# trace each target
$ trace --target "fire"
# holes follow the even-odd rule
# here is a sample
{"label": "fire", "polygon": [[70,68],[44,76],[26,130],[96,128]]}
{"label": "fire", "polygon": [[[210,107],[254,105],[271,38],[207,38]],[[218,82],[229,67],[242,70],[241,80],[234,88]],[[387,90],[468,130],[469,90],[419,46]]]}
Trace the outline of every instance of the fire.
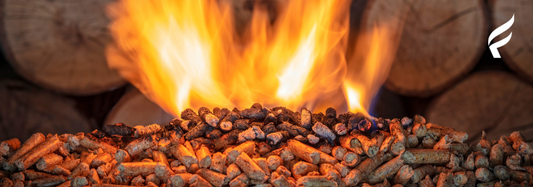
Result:
{"label": "fire", "polygon": [[353,112],[362,112],[368,115],[368,109],[370,106],[372,98],[375,96],[386,79],[393,61],[394,55],[396,52],[397,45],[392,44],[398,44],[401,32],[390,32],[392,30],[403,27],[403,22],[395,22],[381,28],[374,27],[373,30],[361,34],[357,41],[353,57],[348,64],[348,68],[358,73],[349,73],[344,80],[343,87],[348,103],[349,110]]}
{"label": "fire", "polygon": [[[346,108],[347,103],[351,111],[367,111],[371,99],[388,73],[391,57],[384,59],[379,56],[395,54],[382,51],[390,47],[385,29],[378,28],[370,34],[369,40],[363,40],[356,45],[366,49],[363,55],[358,49],[351,60],[346,62],[346,57],[349,28],[349,14],[350,0],[323,1],[319,0],[300,0],[284,1],[283,9],[278,14],[275,23],[271,24],[268,12],[260,7],[255,7],[251,22],[242,35],[238,35],[234,27],[233,13],[229,1],[205,0],[164,0],[152,1],[122,0],[110,6],[109,14],[113,21],[110,28],[116,42],[108,47],[107,54],[109,66],[115,69],[149,98],[171,114],[178,116],[179,112],[187,108],[212,107],[230,107],[247,108],[257,101],[269,107],[280,106],[296,109],[303,107],[310,109],[325,109],[324,107]],[[343,94],[348,98],[348,104]]]}

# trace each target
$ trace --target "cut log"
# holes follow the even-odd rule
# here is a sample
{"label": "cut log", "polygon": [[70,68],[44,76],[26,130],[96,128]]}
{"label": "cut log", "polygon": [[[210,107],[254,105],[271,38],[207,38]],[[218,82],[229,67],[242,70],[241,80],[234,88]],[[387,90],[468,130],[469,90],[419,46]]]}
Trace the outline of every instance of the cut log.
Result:
{"label": "cut log", "polygon": [[512,36],[509,42],[505,45],[499,48],[497,48],[506,64],[520,76],[533,83],[533,62],[530,60],[533,59],[533,48],[531,44],[533,40],[533,36],[531,32],[533,29],[533,11],[533,1],[527,0],[493,0],[491,4],[493,12],[492,11],[493,26],[492,31],[510,20],[514,13],[514,23],[511,28],[494,39],[493,39],[491,43],[497,42],[506,37],[512,32]]}
{"label": "cut log", "polygon": [[76,108],[76,103],[72,99],[60,96],[38,88],[36,88],[20,81],[2,80],[0,83],[0,116],[0,139],[4,140],[12,138],[17,138],[24,140],[33,134],[39,132],[45,134],[51,133],[56,134],[68,133],[89,132],[93,129],[98,128],[95,123],[89,123],[89,120],[78,112]]}
{"label": "cut log", "polygon": [[165,124],[172,120],[174,117],[166,112],[157,105],[145,97],[141,92],[136,89],[132,89],[125,94],[113,108],[106,118],[105,123],[106,124],[123,123],[130,126],[138,126],[136,125],[144,126],[154,124]]}
{"label": "cut log", "polygon": [[495,71],[486,71],[473,74],[434,100],[428,108],[426,116],[428,122],[450,127],[469,133],[469,142],[479,140],[482,131],[486,131],[488,139],[497,139],[503,135],[507,135],[515,131],[519,131],[528,139],[533,139],[533,97],[533,86],[522,81],[512,75],[505,72]]}
{"label": "cut log", "polygon": [[482,0],[473,0],[469,1],[459,0],[446,1],[434,0],[425,0],[421,1],[409,0],[402,1],[398,0],[393,1],[385,0],[370,0],[367,5],[362,22],[362,29],[387,24],[393,24],[404,23],[401,39],[394,62],[385,85],[390,90],[404,95],[426,97],[441,91],[450,86],[473,68],[486,48],[487,28],[487,21]]}
{"label": "cut log", "polygon": [[1,0],[0,29],[1,43],[7,58],[16,71],[27,79],[43,87],[59,92],[78,95],[88,95],[107,91],[125,84],[124,80],[113,70],[109,70],[105,57],[104,49],[111,38],[107,30],[109,20],[105,14],[106,5],[114,0],[87,0],[74,2],[66,0],[44,1],[22,0]]}

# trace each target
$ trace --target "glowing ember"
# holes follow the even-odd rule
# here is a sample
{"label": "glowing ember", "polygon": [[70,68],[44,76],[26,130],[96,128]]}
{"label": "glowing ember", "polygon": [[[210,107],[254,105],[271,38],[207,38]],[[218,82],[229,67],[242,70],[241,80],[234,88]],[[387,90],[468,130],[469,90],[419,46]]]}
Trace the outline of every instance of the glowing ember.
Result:
{"label": "glowing ember", "polygon": [[[325,1],[287,0],[272,26],[267,11],[260,8],[255,9],[251,23],[243,35],[237,35],[234,28],[233,17],[230,6],[226,1],[204,0],[164,0],[152,1],[122,0],[110,7],[109,15],[113,20],[111,30],[116,42],[109,47],[107,54],[110,67],[117,69],[121,74],[152,100],[168,112],[176,116],[186,108],[212,107],[219,106],[245,108],[256,102],[262,103],[268,106],[283,106],[294,109],[305,108],[321,110],[325,107],[348,108],[355,112],[367,112],[371,99],[383,82],[388,70],[395,51],[386,28],[377,28],[358,40],[357,50],[348,62],[345,57],[349,28],[349,14],[350,0]],[[349,99],[347,104],[344,94]]]}

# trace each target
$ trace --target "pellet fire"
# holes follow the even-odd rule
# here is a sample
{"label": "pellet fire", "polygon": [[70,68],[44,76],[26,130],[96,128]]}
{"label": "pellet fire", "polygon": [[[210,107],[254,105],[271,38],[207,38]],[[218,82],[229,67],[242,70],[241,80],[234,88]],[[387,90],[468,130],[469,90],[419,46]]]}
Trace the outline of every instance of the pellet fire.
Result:
{"label": "pellet fire", "polygon": [[305,108],[295,112],[283,107],[267,108],[257,103],[244,110],[221,108],[210,109],[203,107],[196,112],[191,109],[184,110],[179,117],[164,125],[156,125],[130,127],[124,124],[105,125],[102,130],[95,130],[89,133],[67,134],[34,134],[22,144],[17,138],[0,142],[0,186],[83,186],[106,187],[133,186],[167,187],[196,186],[251,186],[268,187],[313,186],[472,186],[528,186],[532,181],[533,167],[531,163],[533,143],[527,142],[518,131],[497,140],[487,140],[484,135],[478,143],[472,145],[466,144],[467,134],[447,127],[429,123],[422,116],[406,117],[399,119],[383,119],[349,112],[338,115],[335,109],[329,108],[323,113],[313,113]]}

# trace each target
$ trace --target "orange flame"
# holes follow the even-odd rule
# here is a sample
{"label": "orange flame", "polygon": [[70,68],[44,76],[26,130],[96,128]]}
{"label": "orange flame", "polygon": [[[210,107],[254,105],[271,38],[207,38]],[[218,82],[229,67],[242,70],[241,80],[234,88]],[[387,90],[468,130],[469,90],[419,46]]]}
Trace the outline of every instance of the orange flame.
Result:
{"label": "orange flame", "polygon": [[[399,25],[394,26],[388,25],[381,28],[374,27],[373,30],[364,32],[359,37],[355,47],[354,56],[348,64],[348,68],[359,73],[352,73],[347,75],[343,85],[344,90],[348,103],[349,110],[353,112],[361,112],[368,115],[368,109],[370,106],[372,98],[375,96],[386,79],[392,64],[397,45],[391,45],[391,43],[398,43],[399,35],[402,32],[391,32],[394,28],[398,28]],[[403,24],[403,22],[398,22],[395,24]]]}
{"label": "orange flame", "polygon": [[[370,99],[382,82],[374,80],[374,76],[382,77],[387,74],[379,73],[384,60],[378,58],[382,48],[390,47],[385,32],[380,32],[365,43],[369,56],[363,62],[356,58],[347,63],[345,55],[347,48],[350,0],[321,1],[295,0],[285,2],[285,6],[279,13],[274,24],[270,23],[268,12],[258,7],[254,11],[251,22],[242,35],[237,35],[234,27],[232,10],[226,1],[206,0],[162,0],[154,1],[122,0],[110,7],[109,15],[113,19],[111,30],[116,42],[108,47],[107,56],[110,67],[118,70],[120,74],[142,91],[145,95],[171,114],[178,116],[179,112],[189,107],[233,107],[246,108],[256,102],[269,106],[283,106],[293,109],[304,107],[311,109],[325,109],[324,107],[346,108],[346,99],[342,96],[344,91],[348,98],[350,111],[367,111]],[[362,64],[367,65],[360,69],[352,64]]]}

